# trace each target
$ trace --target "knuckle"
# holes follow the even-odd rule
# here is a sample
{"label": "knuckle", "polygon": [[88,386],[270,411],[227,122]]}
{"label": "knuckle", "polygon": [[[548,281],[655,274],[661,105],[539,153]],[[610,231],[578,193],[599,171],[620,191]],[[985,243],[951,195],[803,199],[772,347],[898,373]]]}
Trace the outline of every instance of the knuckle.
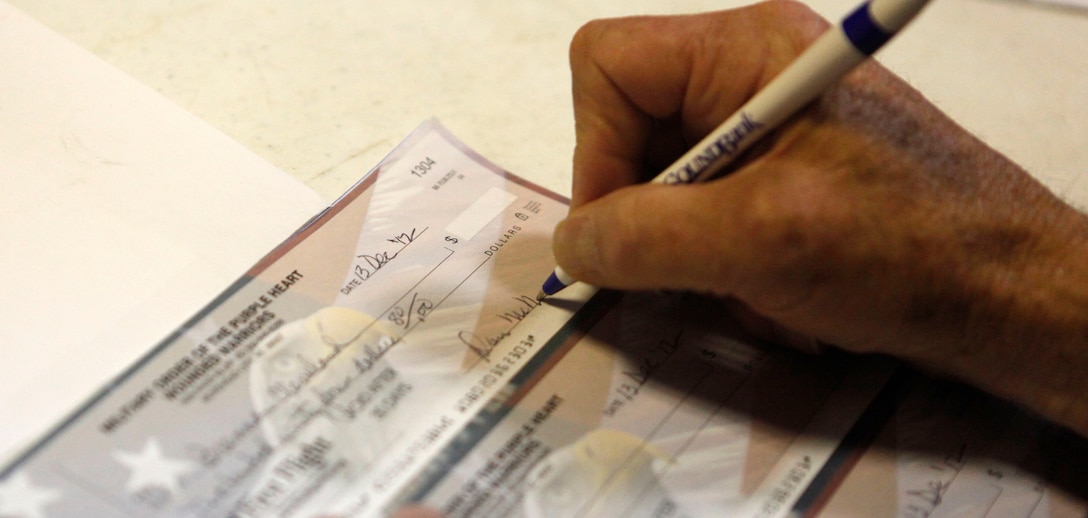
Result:
{"label": "knuckle", "polygon": [[607,18],[590,20],[577,29],[571,40],[569,48],[569,58],[572,66],[593,61],[593,54],[601,47],[600,42],[608,34],[616,29],[617,23],[621,23],[621,19]]}
{"label": "knuckle", "polygon": [[570,58],[572,62],[576,60],[582,56],[587,48],[591,47],[593,42],[596,38],[596,34],[600,31],[601,20],[591,20],[578,28],[571,39],[569,50]]}
{"label": "knuckle", "polygon": [[806,47],[830,27],[828,21],[803,2],[796,0],[769,0],[758,5],[759,9],[764,9],[768,15],[765,19],[771,20],[781,31],[781,27],[789,27],[789,32],[795,39],[799,47]]}

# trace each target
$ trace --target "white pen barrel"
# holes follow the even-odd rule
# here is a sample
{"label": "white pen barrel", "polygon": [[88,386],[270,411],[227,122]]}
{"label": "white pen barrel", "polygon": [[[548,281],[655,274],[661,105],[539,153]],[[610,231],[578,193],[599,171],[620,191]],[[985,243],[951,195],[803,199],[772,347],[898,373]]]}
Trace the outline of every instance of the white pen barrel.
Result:
{"label": "white pen barrel", "polygon": [[[654,181],[665,183],[691,183],[705,180],[720,170],[761,138],[818,96],[830,85],[868,56],[858,51],[840,29],[827,32],[718,128],[698,143]],[[701,167],[693,167],[710,162],[714,163]]]}
{"label": "white pen barrel", "polygon": [[820,37],[793,62],[728,119],[657,177],[653,181],[668,184],[692,183],[709,179],[766,134],[813,100],[831,85],[884,44],[925,6],[928,0],[874,0],[861,5],[843,19],[841,23]]}
{"label": "white pen barrel", "polygon": [[930,0],[872,0],[869,4],[869,13],[875,23],[888,33],[894,33],[902,29]]}

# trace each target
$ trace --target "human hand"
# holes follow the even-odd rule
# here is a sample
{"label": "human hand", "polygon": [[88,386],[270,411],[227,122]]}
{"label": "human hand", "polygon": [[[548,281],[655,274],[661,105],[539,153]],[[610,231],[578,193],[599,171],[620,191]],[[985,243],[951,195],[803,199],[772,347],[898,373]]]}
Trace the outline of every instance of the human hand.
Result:
{"label": "human hand", "polygon": [[1026,405],[1088,436],[1088,323],[1088,219],[1050,193],[1027,173],[956,125],[908,85],[874,62],[864,63],[802,113],[758,145],[727,177],[691,186],[633,185],[655,174],[734,111],[828,27],[826,22],[800,4],[776,0],[737,10],[682,17],[645,17],[592,22],[577,33],[571,48],[576,135],[572,212],[556,229],[554,253],[559,264],[574,277],[598,286],[625,289],[683,289],[710,293],[736,301],[743,313],[786,330],[785,336],[808,337],[853,351],[891,354],[959,378]]}

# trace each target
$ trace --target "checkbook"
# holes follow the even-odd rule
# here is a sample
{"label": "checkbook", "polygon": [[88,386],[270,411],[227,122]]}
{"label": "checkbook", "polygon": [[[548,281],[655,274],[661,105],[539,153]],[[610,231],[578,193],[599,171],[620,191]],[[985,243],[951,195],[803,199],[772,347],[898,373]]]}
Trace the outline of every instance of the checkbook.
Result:
{"label": "checkbook", "polygon": [[[813,357],[765,346],[741,336],[711,299],[683,293],[618,293],[576,285],[540,303],[534,296],[554,266],[550,235],[567,211],[568,201],[487,161],[434,120],[424,123],[351,189],[286,240],[169,336],[0,469],[0,517],[250,517],[385,516],[403,506],[421,503],[452,517],[676,517],[721,516],[784,517],[823,506],[865,446],[863,431],[885,425],[889,416],[872,403],[886,397],[894,368],[884,360],[831,354]],[[919,505],[910,491],[886,506]],[[960,448],[956,467],[969,462]]]}

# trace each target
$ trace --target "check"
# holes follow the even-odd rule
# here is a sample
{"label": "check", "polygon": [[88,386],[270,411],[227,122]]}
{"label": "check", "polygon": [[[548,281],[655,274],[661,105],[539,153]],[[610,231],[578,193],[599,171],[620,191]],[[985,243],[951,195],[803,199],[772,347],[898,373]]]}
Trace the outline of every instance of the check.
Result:
{"label": "check", "polygon": [[381,507],[478,411],[563,323],[573,309],[539,305],[534,296],[551,268],[550,234],[567,210],[565,200],[505,172],[460,144],[435,122],[425,124],[352,189],[248,272],[244,277],[0,474],[0,516],[308,516],[319,511],[366,515]]}
{"label": "check", "polygon": [[[252,268],[246,275],[0,472],[0,517],[380,517],[408,502],[422,502],[449,517],[662,517],[735,516],[777,518],[820,515],[934,516],[963,509],[991,509],[1003,516],[1082,516],[1086,499],[1064,490],[1078,485],[1058,476],[1051,488],[1047,473],[1028,473],[987,457],[1018,441],[1026,452],[1045,451],[1051,441],[1032,439],[1037,422],[998,442],[978,424],[1007,419],[1009,412],[965,412],[945,388],[909,395],[890,361],[831,352],[816,358],[747,340],[714,299],[685,293],[616,293],[575,284],[541,305],[534,296],[553,267],[550,233],[568,209],[565,200],[504,171],[465,147],[436,122],[425,123],[352,189]],[[1084,455],[1069,455],[1060,461],[1079,466]]]}

